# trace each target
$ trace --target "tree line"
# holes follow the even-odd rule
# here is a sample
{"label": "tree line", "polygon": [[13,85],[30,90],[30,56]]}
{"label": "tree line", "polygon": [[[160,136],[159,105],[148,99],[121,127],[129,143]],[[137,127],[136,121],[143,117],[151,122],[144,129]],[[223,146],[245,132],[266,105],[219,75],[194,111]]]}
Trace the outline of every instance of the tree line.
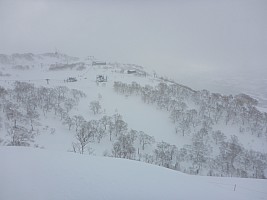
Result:
{"label": "tree line", "polygon": [[[242,177],[265,178],[264,171],[267,166],[267,155],[263,153],[246,149],[235,134],[228,135],[217,129],[218,125],[238,127],[238,134],[247,134],[251,137],[266,139],[266,123],[265,118],[267,113],[262,113],[256,109],[257,101],[246,95],[230,96],[223,96],[219,94],[211,94],[207,91],[193,91],[179,85],[160,83],[157,87],[147,86],[141,86],[137,83],[127,84],[115,82],[114,87],[115,92],[126,95],[139,95],[145,103],[153,104],[161,109],[166,110],[170,113],[170,119],[175,125],[174,131],[181,137],[186,137],[190,139],[190,144],[180,146],[162,141],[156,141],[154,137],[143,132],[131,129],[120,114],[116,113],[112,116],[102,115],[100,102],[96,101],[88,102],[93,115],[101,115],[99,120],[89,120],[80,115],[71,115],[71,110],[78,105],[80,99],[87,96],[81,91],[68,88],[64,86],[58,86],[54,88],[42,87],[36,87],[32,84],[25,82],[15,82],[13,86],[9,88],[0,87],[0,129],[7,129],[7,134],[5,138],[0,138],[0,143],[4,145],[27,146],[34,143],[35,136],[39,134],[40,119],[41,115],[46,116],[53,114],[74,134],[74,140],[71,147],[72,151],[83,154],[91,152],[90,143],[96,145],[101,142],[110,143],[110,147],[102,154],[106,156],[138,160],[191,174],[197,174],[215,176],[233,176]],[[261,134],[250,131],[253,124],[263,126]]]}
{"label": "tree line", "polygon": [[11,88],[6,89],[6,88],[0,86],[0,108],[2,111],[0,117],[0,129],[6,129],[7,133],[7,140],[0,139],[4,145],[28,146],[34,141],[34,137],[40,133],[38,128],[41,124],[39,120],[41,115],[45,116],[49,113],[53,113],[57,116],[62,120],[67,121],[68,119],[68,113],[76,106],[77,106],[80,99],[85,97],[85,94],[81,91],[74,89],[70,89],[64,86],[58,86],[54,88],[42,87],[35,87],[32,83],[22,82],[16,81]]}
{"label": "tree line", "polygon": [[[245,94],[241,94],[234,96],[231,95],[227,96],[215,93],[211,93],[207,90],[195,91],[175,83],[168,84],[164,82],[159,83],[157,86],[153,87],[149,85],[142,86],[135,82],[128,84],[120,82],[114,82],[114,91],[127,96],[132,95],[140,96],[143,102],[149,104],[153,104],[158,108],[169,112],[170,119],[174,124],[175,132],[182,137],[190,138],[191,144],[185,145],[180,149],[164,142],[158,145],[154,153],[153,162],[171,168],[178,169],[193,174],[204,174],[220,176],[229,176],[248,177],[265,178],[264,174],[264,170],[267,166],[267,158],[266,154],[246,149],[240,141],[237,135],[245,134],[250,138],[260,138],[265,141],[267,140],[267,114],[261,112],[256,108],[258,101]],[[218,128],[222,127],[231,127],[231,134],[226,134]]]}

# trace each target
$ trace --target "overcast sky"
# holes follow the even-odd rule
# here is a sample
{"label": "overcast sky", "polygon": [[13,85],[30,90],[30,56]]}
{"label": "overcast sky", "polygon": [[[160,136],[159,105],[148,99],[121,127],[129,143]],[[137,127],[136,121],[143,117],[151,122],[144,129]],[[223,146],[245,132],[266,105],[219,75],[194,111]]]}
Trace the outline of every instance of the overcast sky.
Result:
{"label": "overcast sky", "polygon": [[267,0],[179,0],[175,1],[137,0],[101,0],[90,1],[82,0],[16,0],[0,0],[0,53],[10,54],[16,52],[24,53],[29,52],[35,53],[52,52],[57,48],[60,52],[76,56],[84,56],[93,55],[100,60],[115,61],[138,64],[164,72],[173,78],[177,77],[181,74],[188,74],[192,72],[199,75],[215,71],[225,72],[231,70],[239,71],[257,69],[260,75],[267,72],[267,33]]}

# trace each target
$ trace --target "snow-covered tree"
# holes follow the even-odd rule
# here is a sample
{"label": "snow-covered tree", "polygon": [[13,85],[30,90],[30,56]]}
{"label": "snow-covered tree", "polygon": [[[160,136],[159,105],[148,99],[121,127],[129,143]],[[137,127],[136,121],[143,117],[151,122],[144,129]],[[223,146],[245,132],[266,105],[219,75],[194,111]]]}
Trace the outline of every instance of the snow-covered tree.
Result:
{"label": "snow-covered tree", "polygon": [[123,134],[119,136],[117,140],[114,144],[113,146],[112,153],[114,157],[125,158],[130,159],[134,159],[135,155],[135,151],[136,151],[134,146],[133,145],[134,142],[131,137],[130,134]]}
{"label": "snow-covered tree", "polygon": [[91,103],[90,101],[90,106],[89,106],[91,110],[95,115],[100,113],[101,107],[101,106],[99,102],[100,101],[92,101]]}
{"label": "snow-covered tree", "polygon": [[32,141],[33,143],[34,139],[34,135],[35,135],[32,131],[28,131],[25,127],[16,125],[18,126],[13,126],[8,128],[7,131],[7,135],[10,138],[7,145],[14,146],[29,146]]}
{"label": "snow-covered tree", "polygon": [[144,150],[146,145],[150,145],[154,143],[155,143],[155,141],[154,137],[147,134],[142,131],[140,131],[138,135],[140,144],[141,144],[142,148],[142,150]]}
{"label": "snow-covered tree", "polygon": [[76,133],[75,138],[76,138],[78,142],[77,143],[73,143],[73,151],[75,152],[79,152],[77,153],[83,154],[85,150],[85,148],[89,143],[90,142],[92,141],[92,135],[88,132],[88,128],[86,123],[84,123],[80,130]]}

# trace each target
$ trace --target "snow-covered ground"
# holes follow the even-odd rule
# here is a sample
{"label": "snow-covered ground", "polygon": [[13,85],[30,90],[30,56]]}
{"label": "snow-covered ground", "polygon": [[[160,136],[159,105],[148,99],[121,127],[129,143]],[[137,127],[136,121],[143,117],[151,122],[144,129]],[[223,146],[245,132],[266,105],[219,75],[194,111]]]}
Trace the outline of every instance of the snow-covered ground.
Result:
{"label": "snow-covered ground", "polygon": [[129,199],[127,200],[146,199],[160,200],[164,199],[173,200],[179,199],[232,200],[259,200],[267,199],[267,180],[262,180],[231,178],[205,177],[188,175],[178,172],[147,164],[135,161],[103,157],[99,157],[69,153],[57,152],[46,150],[21,147],[0,147],[0,155],[1,159],[0,172],[0,199],[7,200],[25,200],[29,199],[44,200],[72,200],[77,199],[81,200],[86,199],[104,200],[111,199]]}
{"label": "snow-covered ground", "polygon": [[[62,56],[56,60],[54,57],[45,57],[40,60],[34,61],[25,61],[17,60],[16,62],[27,65],[35,64],[30,70],[20,70],[14,69],[10,66],[6,67],[7,66],[2,67],[5,73],[11,74],[9,77],[0,77],[0,85],[6,87],[11,87],[16,80],[32,83],[36,86],[54,87],[59,86],[66,86],[71,89],[77,89],[83,91],[87,96],[87,98],[81,100],[77,109],[72,111],[72,115],[82,115],[86,120],[90,120],[93,118],[99,118],[104,114],[110,116],[116,113],[122,114],[124,120],[128,123],[129,128],[141,131],[141,130],[150,135],[154,136],[157,141],[165,141],[172,144],[177,144],[179,141],[174,131],[174,127],[169,118],[169,114],[160,110],[155,109],[155,106],[143,104],[140,98],[123,96],[114,93],[113,88],[114,81],[121,81],[125,83],[131,83],[134,81],[143,86],[148,85],[156,85],[160,82],[151,76],[143,77],[127,74],[126,69],[132,66],[118,63],[105,66],[92,66],[92,60],[81,60],[86,63],[86,69],[81,71],[77,70],[66,70],[52,71],[48,70],[51,64],[62,62],[66,64],[66,58]],[[46,148],[58,150],[62,149],[64,151],[69,150],[74,139],[65,126],[65,129],[53,115],[42,118],[43,122],[56,130],[56,134],[52,136],[48,134],[40,134],[36,139],[37,144]],[[89,108],[89,104],[91,101],[98,100],[98,95],[102,96],[100,103],[103,111],[101,115],[93,115]],[[97,85],[95,80],[97,75],[102,75],[107,76],[109,82]],[[79,80],[76,82],[64,82],[69,77],[75,77]],[[121,68],[125,68],[124,73],[119,72]],[[46,79],[50,79],[48,85]],[[41,68],[40,62],[44,63]],[[5,136],[3,132],[1,136]]]}
{"label": "snow-covered ground", "polygon": [[[151,74],[145,77],[139,77],[131,74],[127,74],[126,70],[137,66],[135,65],[115,63],[109,63],[105,66],[92,66],[92,60],[85,59],[75,60],[76,58],[65,55],[48,53],[39,55],[27,54],[20,56],[16,56],[12,59],[9,64],[2,64],[2,69],[3,73],[11,74],[8,76],[0,77],[0,85],[6,87],[11,87],[16,80],[32,83],[36,86],[54,87],[59,86],[65,86],[71,89],[77,89],[83,91],[88,97],[81,100],[76,110],[71,111],[73,115],[82,115],[87,120],[94,118],[99,118],[105,114],[109,116],[118,113],[122,115],[124,120],[128,123],[130,129],[143,131],[149,135],[154,136],[157,141],[163,141],[180,146],[186,143],[190,143],[186,137],[178,137],[174,130],[175,130],[174,124],[169,120],[169,113],[162,110],[155,109],[155,106],[142,103],[141,98],[135,97],[122,96],[114,93],[113,87],[114,81],[120,81],[124,83],[129,83],[136,82],[142,86],[148,85],[155,86],[161,81]],[[40,134],[36,139],[37,144],[46,148],[51,148],[57,150],[61,149],[65,151],[70,149],[73,139],[73,135],[69,134],[69,130],[56,120],[54,116],[42,118],[43,122],[56,130],[56,134],[52,136],[48,134],[44,135]],[[205,86],[212,91],[215,91],[213,84],[205,84],[216,79],[207,78],[212,74],[206,74],[206,79],[202,76],[185,80],[187,74],[183,71],[181,75],[177,74],[180,78],[181,83],[186,83],[196,87],[192,89],[201,89]],[[74,63],[82,62],[86,65],[84,70],[49,70],[50,65],[56,65]],[[95,100],[99,100],[103,110],[101,115],[93,116],[89,108],[89,103]],[[255,138],[249,146],[266,153],[267,149],[263,147],[265,141]],[[109,82],[102,84],[96,84],[95,80],[97,75],[102,75],[107,76]],[[30,66],[29,70],[23,70],[13,69],[15,65]],[[231,94],[231,91],[224,90],[223,84],[220,90],[219,87],[217,92],[221,92],[225,94]],[[76,82],[64,82],[69,77],[75,77],[79,80]],[[237,93],[236,86],[229,81],[228,85],[233,85],[232,89],[234,89],[233,94]],[[239,130],[230,129],[225,132],[234,133]],[[222,127],[221,130],[226,130],[227,127]],[[46,79],[50,79],[48,85]],[[33,59],[27,60],[28,56]],[[124,72],[120,71],[124,68]]]}
{"label": "snow-covered ground", "polygon": [[[38,121],[42,123],[34,128],[39,128],[39,134],[35,136],[34,143],[30,145],[45,149],[37,149],[0,146],[1,163],[0,168],[0,200],[33,199],[134,199],[231,199],[239,200],[252,199],[267,199],[267,180],[260,180],[214,177],[191,176],[178,172],[139,162],[105,157],[96,157],[104,154],[111,155],[113,145],[116,140],[110,141],[108,137],[103,138],[100,143],[89,143],[93,156],[69,153],[66,151],[72,151],[72,143],[76,142],[75,131],[73,127],[69,131],[67,126],[62,124],[60,118],[51,111],[45,115],[41,113]],[[81,98],[79,104],[70,111],[69,116],[80,115],[87,121],[101,118],[105,115],[111,116],[117,113],[121,114],[124,120],[128,125],[128,130],[133,129],[144,132],[149,135],[154,137],[156,141],[152,146],[148,147],[143,151],[139,146],[135,147],[143,153],[153,154],[156,144],[162,141],[175,145],[179,148],[192,143],[191,137],[175,133],[175,125],[171,122],[170,115],[166,110],[162,110],[151,104],[145,104],[139,96],[132,96],[117,94],[113,87],[114,81],[119,81],[130,84],[134,81],[143,86],[147,85],[155,86],[162,81],[151,74],[146,76],[136,76],[132,74],[127,74],[126,70],[133,66],[116,63],[111,63],[104,66],[92,66],[92,60],[80,60],[86,64],[84,70],[69,69],[54,71],[49,70],[51,64],[68,62],[65,60],[44,58],[35,62],[18,60],[16,64],[30,65],[30,69],[26,70],[13,69],[13,64],[0,66],[0,70],[4,74],[10,74],[10,76],[0,76],[0,86],[11,89],[16,80],[33,83],[35,87],[50,87],[65,86],[70,89],[77,89],[82,91],[86,94],[86,98]],[[267,153],[266,140],[245,134],[238,134],[238,139],[245,149]],[[222,123],[218,123],[213,130],[222,130],[229,139],[232,134],[239,133],[238,127],[226,126]],[[90,101],[98,100],[102,107],[101,113],[94,115],[89,107]],[[2,146],[8,137],[4,122],[0,130],[0,142]],[[109,80],[105,83],[96,83],[96,75],[105,75]],[[66,82],[67,77],[76,77],[78,82]],[[216,145],[211,144],[216,154],[219,149]],[[191,166],[185,164],[183,171]],[[206,170],[201,174],[209,174]],[[5,116],[0,114],[4,121]],[[43,62],[42,67],[39,62]]]}

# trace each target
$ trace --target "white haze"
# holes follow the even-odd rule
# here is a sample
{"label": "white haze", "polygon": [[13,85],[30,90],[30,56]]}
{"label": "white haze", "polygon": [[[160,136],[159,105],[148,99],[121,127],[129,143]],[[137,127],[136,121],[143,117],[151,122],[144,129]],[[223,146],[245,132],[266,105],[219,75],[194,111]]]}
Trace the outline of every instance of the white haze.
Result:
{"label": "white haze", "polygon": [[267,95],[264,88],[267,83],[267,0],[201,0],[153,1],[148,0],[126,1],[120,0],[110,1],[60,0],[56,1],[48,0],[27,0],[23,1],[7,0],[0,0],[0,53],[28,52],[39,53],[57,50],[71,55],[82,56],[93,55],[100,60],[115,61],[138,64],[155,70],[195,89],[201,89],[205,88],[215,91],[227,93],[247,92],[267,99]]}

